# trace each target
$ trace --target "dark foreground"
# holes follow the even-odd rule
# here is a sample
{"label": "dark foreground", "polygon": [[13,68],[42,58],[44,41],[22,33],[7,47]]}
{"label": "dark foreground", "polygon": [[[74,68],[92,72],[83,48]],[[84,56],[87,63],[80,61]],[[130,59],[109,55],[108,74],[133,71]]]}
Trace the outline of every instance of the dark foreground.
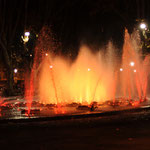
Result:
{"label": "dark foreground", "polygon": [[123,150],[150,150],[150,110],[143,110],[139,112],[127,112],[110,116],[83,118],[63,120],[38,121],[28,122],[4,122],[0,124],[0,150],[12,149],[27,150],[33,149],[40,150],[85,150],[83,149],[90,150],[104,150],[102,149],[109,150],[107,149],[116,150],[116,149]]}

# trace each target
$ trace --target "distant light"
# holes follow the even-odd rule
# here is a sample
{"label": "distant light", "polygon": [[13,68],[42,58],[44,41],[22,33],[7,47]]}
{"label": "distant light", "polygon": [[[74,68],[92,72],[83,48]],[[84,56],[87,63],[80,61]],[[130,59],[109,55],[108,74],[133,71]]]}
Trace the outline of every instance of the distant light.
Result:
{"label": "distant light", "polygon": [[47,56],[48,56],[48,53],[44,54]]}
{"label": "distant light", "polygon": [[132,70],[136,73],[136,69]]}
{"label": "distant light", "polygon": [[145,23],[141,23],[140,26],[141,29],[146,29],[146,24]]}
{"label": "distant light", "polygon": [[21,36],[21,37],[25,44],[26,43],[29,41],[29,37],[27,36]]}
{"label": "distant light", "polygon": [[130,62],[130,66],[134,67],[133,66],[136,64],[134,62]]}
{"label": "distant light", "polygon": [[30,57],[32,57],[32,54],[30,54]]}
{"label": "distant light", "polygon": [[52,65],[49,66],[51,70],[53,67]]}
{"label": "distant light", "polygon": [[123,68],[120,68],[121,73],[123,70]]}
{"label": "distant light", "polygon": [[25,32],[24,35],[26,36],[30,36],[30,32]]}
{"label": "distant light", "polygon": [[22,35],[21,37],[24,42],[24,44],[28,42],[29,40],[30,32],[25,32],[23,37]]}
{"label": "distant light", "polygon": [[90,67],[89,69],[88,67],[88,71],[91,71]]}
{"label": "distant light", "polygon": [[14,69],[14,73],[17,73],[18,71],[18,69]]}

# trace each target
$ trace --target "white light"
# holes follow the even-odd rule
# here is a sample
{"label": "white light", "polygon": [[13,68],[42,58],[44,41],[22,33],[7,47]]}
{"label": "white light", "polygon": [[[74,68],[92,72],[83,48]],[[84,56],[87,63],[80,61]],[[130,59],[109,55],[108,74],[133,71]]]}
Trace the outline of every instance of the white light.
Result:
{"label": "white light", "polygon": [[52,65],[49,66],[51,70],[53,67]]}
{"label": "white light", "polygon": [[120,68],[121,73],[123,70],[123,68]]}
{"label": "white light", "polygon": [[21,37],[24,42],[25,43],[29,41],[29,37],[27,36],[22,37],[24,36],[21,36]]}
{"label": "white light", "polygon": [[44,54],[47,56],[48,56],[48,53]]}
{"label": "white light", "polygon": [[136,70],[133,71],[136,73]]}
{"label": "white light", "polygon": [[90,67],[89,69],[88,67],[88,71],[91,71]]}
{"label": "white light", "polygon": [[136,64],[134,62],[130,62],[130,66],[134,67],[133,66]]}
{"label": "white light", "polygon": [[146,28],[146,24],[145,23],[141,23],[140,26],[141,29],[145,29]]}
{"label": "white light", "polygon": [[26,36],[30,36],[30,32],[25,32],[24,35]]}
{"label": "white light", "polygon": [[18,71],[18,69],[14,69],[14,73],[17,73]]}

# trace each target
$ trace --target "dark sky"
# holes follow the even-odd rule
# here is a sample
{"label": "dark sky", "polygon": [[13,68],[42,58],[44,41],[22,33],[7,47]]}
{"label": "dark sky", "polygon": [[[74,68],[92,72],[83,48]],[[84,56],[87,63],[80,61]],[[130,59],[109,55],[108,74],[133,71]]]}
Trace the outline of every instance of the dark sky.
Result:
{"label": "dark sky", "polygon": [[133,28],[137,25],[136,19],[146,19],[149,21],[150,14],[149,10],[150,4],[149,0],[15,0],[11,1],[7,0],[0,0],[5,1],[6,5],[6,11],[8,14],[6,20],[9,19],[10,10],[15,10],[14,17],[20,15],[19,22],[20,25],[18,29],[23,31],[23,29],[33,29],[39,32],[43,25],[47,25],[51,28],[58,41],[62,42],[62,47],[67,50],[67,49],[71,48],[77,49],[81,42],[85,42],[96,49],[106,44],[108,40],[112,40],[117,46],[121,47],[123,41],[123,37],[124,27],[128,28],[129,32],[132,32]]}
{"label": "dark sky", "polygon": [[[150,4],[148,0],[71,0],[73,1],[67,0],[35,0],[37,1],[32,0],[27,2],[27,10],[26,8],[27,14],[26,23],[30,25],[30,21],[33,21],[33,24],[39,25],[39,23],[51,25],[52,30],[55,32],[58,38],[63,44],[66,47],[70,45],[76,46],[82,41],[92,45],[102,45],[106,43],[110,39],[114,40],[114,42],[119,44],[122,43],[122,39],[123,33],[125,26],[131,32],[136,25],[136,19],[148,19],[150,15],[149,14],[148,4]],[[34,20],[33,18],[34,15]]]}

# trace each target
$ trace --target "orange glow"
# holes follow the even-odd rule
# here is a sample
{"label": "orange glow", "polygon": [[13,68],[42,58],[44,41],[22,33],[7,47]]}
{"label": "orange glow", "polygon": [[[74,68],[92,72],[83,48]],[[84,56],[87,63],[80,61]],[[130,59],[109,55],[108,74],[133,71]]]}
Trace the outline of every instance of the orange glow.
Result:
{"label": "orange glow", "polygon": [[149,72],[149,68],[144,66],[148,64],[150,57],[146,56],[144,62],[140,57],[141,53],[139,49],[139,45],[137,43],[137,36],[135,35],[130,36],[127,30],[125,30],[125,36],[121,64],[121,66],[119,62],[121,58],[117,59],[115,49],[112,43],[110,41],[106,48],[101,50],[97,52],[92,53],[92,49],[85,45],[81,45],[77,58],[72,62],[67,58],[65,58],[60,55],[54,55],[50,36],[46,43],[45,37],[47,30],[39,37],[38,44],[35,49],[35,54],[33,66],[30,77],[29,84],[26,88],[26,92],[27,106],[29,110],[28,113],[30,113],[31,106],[34,94],[39,97],[39,102],[43,104],[55,104],[58,106],[55,110],[56,114],[60,113],[65,113],[61,106],[70,103],[80,103],[84,105],[89,105],[93,102],[103,103],[108,100],[113,100],[115,106],[115,102],[116,97],[120,96],[124,99],[133,99],[137,97],[146,97],[147,89],[147,85]]}
{"label": "orange glow", "polygon": [[[81,103],[85,103],[90,104],[93,100],[98,102],[103,101],[107,99],[111,99],[114,94],[113,95],[113,90],[110,90],[110,86],[113,86],[113,71],[109,70],[109,66],[103,66],[103,63],[101,57],[100,58],[98,54],[93,54],[91,53],[89,48],[85,46],[81,46],[80,53],[75,62],[70,66],[69,62],[66,61],[60,57],[56,57],[55,59],[52,59],[50,55],[49,55],[43,60],[39,80],[39,92],[40,102],[46,104],[53,103],[57,104],[58,103],[70,103],[74,102]],[[51,70],[47,69],[51,66],[50,61],[55,67]],[[56,93],[57,91],[58,101],[57,103]],[[55,82],[55,89],[53,83],[53,82]],[[53,80],[52,77],[52,72],[53,74]],[[109,91],[109,95],[107,94]]]}
{"label": "orange glow", "polygon": [[132,106],[137,107],[139,105],[139,101],[135,101],[131,103]]}
{"label": "orange glow", "polygon": [[[132,36],[130,36],[126,28],[125,32],[125,36],[123,49],[122,62],[122,68],[124,68],[124,70],[121,76],[121,83],[122,92],[124,93],[124,97],[135,98],[133,97],[139,96],[139,100],[143,94],[143,96],[144,96],[147,90],[147,86],[148,70],[148,65],[144,65],[150,60],[149,56],[146,56],[144,60],[140,57],[141,53],[140,48],[139,50],[138,39],[139,41],[137,33],[132,34]],[[130,68],[129,66],[130,63]]]}

